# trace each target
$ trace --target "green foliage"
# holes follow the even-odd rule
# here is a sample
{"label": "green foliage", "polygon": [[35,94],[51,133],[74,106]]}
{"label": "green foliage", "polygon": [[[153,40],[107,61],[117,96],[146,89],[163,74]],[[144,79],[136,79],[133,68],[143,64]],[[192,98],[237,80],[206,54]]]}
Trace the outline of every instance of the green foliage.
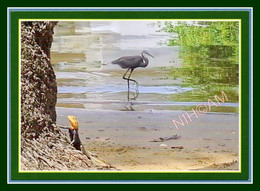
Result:
{"label": "green foliage", "polygon": [[202,101],[207,98],[206,96],[214,95],[218,91],[224,90],[228,92],[233,96],[232,101],[237,102],[238,98],[239,70],[239,22],[233,22],[219,21],[215,22],[176,22],[178,23],[170,22],[166,22],[162,30],[173,34],[173,37],[166,43],[170,46],[179,46],[180,48],[179,57],[182,61],[181,67],[171,67],[171,78],[181,78],[183,82],[183,85],[194,87],[196,89],[193,93],[192,97],[187,98],[194,100]]}
{"label": "green foliage", "polygon": [[166,32],[172,33],[176,33],[178,36],[170,41],[169,46],[176,45],[183,45],[187,46],[188,45],[192,46],[199,45],[237,45],[239,41],[239,23],[237,22],[201,22],[195,23],[192,25],[186,23],[188,22],[178,22],[178,23],[174,25],[174,23],[167,21],[169,22],[165,22],[165,26],[162,30]]}

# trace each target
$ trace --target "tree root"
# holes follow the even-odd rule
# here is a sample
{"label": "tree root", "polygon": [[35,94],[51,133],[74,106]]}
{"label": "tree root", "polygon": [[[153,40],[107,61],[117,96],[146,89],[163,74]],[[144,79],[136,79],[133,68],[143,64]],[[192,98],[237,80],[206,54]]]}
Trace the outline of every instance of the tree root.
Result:
{"label": "tree root", "polygon": [[46,127],[39,136],[40,137],[30,139],[28,136],[21,136],[21,142],[20,169],[25,171],[29,170],[52,171],[62,171],[75,170],[79,171],[86,170],[117,170],[113,166],[102,159],[96,155],[86,150],[82,144],[82,151],[77,151],[74,147],[70,145],[69,139],[61,132],[57,126],[54,131],[50,130]]}

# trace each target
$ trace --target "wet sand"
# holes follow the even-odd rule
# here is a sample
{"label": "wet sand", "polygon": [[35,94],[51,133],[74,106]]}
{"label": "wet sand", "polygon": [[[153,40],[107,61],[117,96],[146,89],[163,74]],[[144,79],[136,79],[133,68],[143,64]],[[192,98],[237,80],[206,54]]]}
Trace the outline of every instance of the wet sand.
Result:
{"label": "wet sand", "polygon": [[[238,119],[239,115],[235,113],[208,113],[198,119],[194,119],[191,123],[183,127],[176,129],[172,121],[173,119],[177,120],[179,115],[184,111],[156,110],[132,111],[98,110],[90,110],[79,108],[69,108],[57,107],[57,123],[61,125],[69,125],[67,115],[75,115],[79,122],[79,135],[84,146],[90,151],[97,154],[111,164],[124,171],[176,171],[201,170],[239,170],[239,123]],[[155,139],[171,136],[177,134],[181,138],[160,142],[151,142]],[[173,147],[181,147],[182,149],[175,148]]]}

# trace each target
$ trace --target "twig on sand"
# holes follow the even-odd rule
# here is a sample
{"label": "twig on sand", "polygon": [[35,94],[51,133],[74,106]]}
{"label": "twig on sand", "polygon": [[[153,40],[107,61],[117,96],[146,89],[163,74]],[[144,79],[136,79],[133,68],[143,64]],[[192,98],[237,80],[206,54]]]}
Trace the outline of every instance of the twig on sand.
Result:
{"label": "twig on sand", "polygon": [[172,146],[171,149],[183,149],[185,147],[181,146]]}
{"label": "twig on sand", "polygon": [[177,134],[175,135],[174,135],[166,137],[161,137],[157,139],[153,139],[152,141],[149,142],[161,142],[171,140],[180,138],[182,136],[178,136]]}

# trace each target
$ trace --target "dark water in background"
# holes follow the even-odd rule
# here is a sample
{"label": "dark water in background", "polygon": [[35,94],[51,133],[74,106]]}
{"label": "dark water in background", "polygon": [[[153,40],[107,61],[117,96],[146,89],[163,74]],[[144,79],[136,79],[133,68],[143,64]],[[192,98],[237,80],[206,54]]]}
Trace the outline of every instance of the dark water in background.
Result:
{"label": "dark water in background", "polygon": [[[58,84],[58,101],[57,106],[68,107],[79,107],[89,109],[109,109],[122,110],[127,102],[127,85],[126,81],[122,79],[125,70],[109,63],[114,60],[122,56],[133,55],[139,55],[143,49],[148,50],[155,58],[148,57],[150,61],[149,65],[145,68],[138,68],[132,73],[132,78],[139,82],[139,98],[131,103],[139,106],[134,108],[138,110],[155,109],[175,109],[170,106],[181,104],[177,100],[173,100],[172,95],[181,95],[185,92],[193,92],[193,85],[213,85],[216,83],[223,83],[238,84],[238,66],[233,64],[229,58],[233,53],[232,47],[209,46],[205,47],[192,47],[186,48],[175,46],[170,47],[164,43],[172,37],[166,32],[158,32],[158,28],[154,25],[152,25],[153,21],[93,21],[65,22],[59,22],[55,30],[54,41],[52,47],[52,61],[56,75]],[[188,102],[198,105],[191,95],[186,102],[181,102],[185,105],[190,105]],[[226,104],[225,106],[237,107],[238,104]],[[131,91],[135,93],[135,86],[131,83]]]}

